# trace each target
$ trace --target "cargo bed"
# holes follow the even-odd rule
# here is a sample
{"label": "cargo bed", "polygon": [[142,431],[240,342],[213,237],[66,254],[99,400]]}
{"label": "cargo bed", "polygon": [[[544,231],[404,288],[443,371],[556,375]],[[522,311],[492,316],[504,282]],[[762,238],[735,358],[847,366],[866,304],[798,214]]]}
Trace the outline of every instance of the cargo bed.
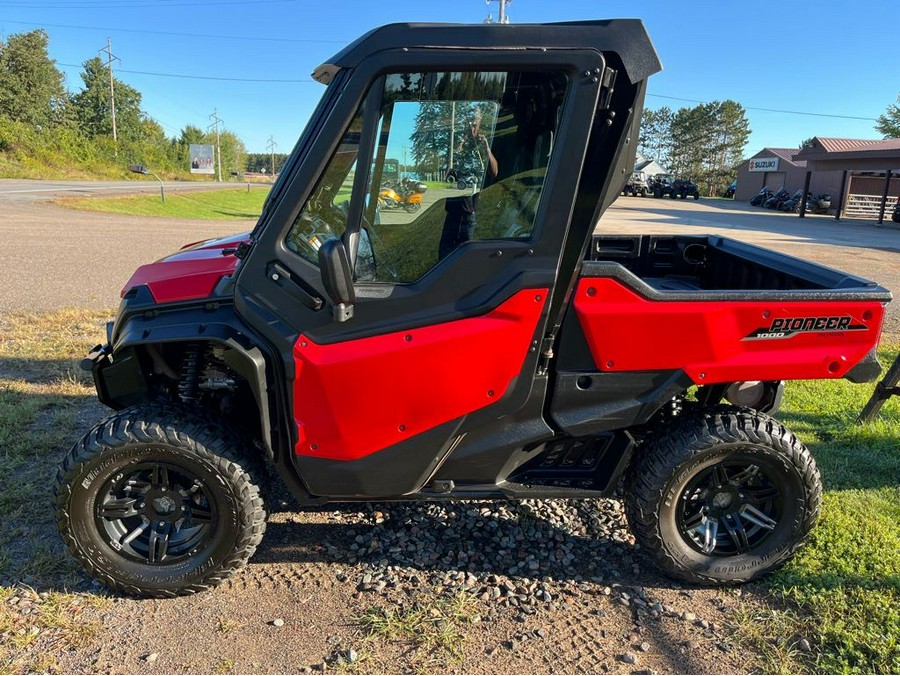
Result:
{"label": "cargo bed", "polygon": [[695,300],[824,299],[891,301],[891,293],[876,283],[821,265],[721,236],[622,235],[595,235],[592,239],[591,251],[582,271],[582,277],[615,277],[648,297],[663,300]]}
{"label": "cargo bed", "polygon": [[820,265],[719,236],[594,236],[575,291],[575,313],[597,370],[602,372],[682,370],[698,385],[751,380],[779,380],[845,377],[856,382],[876,380],[881,368],[874,356],[886,304],[892,298],[889,291],[875,283]]}

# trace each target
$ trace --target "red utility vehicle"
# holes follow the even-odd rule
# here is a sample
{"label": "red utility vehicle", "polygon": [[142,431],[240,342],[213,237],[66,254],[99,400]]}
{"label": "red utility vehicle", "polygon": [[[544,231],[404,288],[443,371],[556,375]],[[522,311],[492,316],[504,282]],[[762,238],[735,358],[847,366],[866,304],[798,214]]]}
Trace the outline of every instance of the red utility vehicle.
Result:
{"label": "red utility vehicle", "polygon": [[[888,290],[860,278],[721,237],[593,235],[598,223],[631,172],[647,80],[661,65],[640,21],[614,20],[541,25],[391,25],[370,32],[314,72],[326,92],[273,189],[253,232],[229,239],[197,243],[138,270],[124,288],[119,314],[87,361],[101,401],[117,411],[72,448],[59,473],[56,492],[61,533],[72,554],[94,575],[115,590],[154,597],[210,588],[241,567],[259,546],[265,527],[263,465],[272,463],[300,503],[485,498],[597,498],[622,493],[640,547],[667,573],[697,583],[731,583],[755,578],[782,564],[799,546],[817,519],[821,498],[820,476],[808,449],[773,417],[786,379],[827,378],[872,381],[881,372],[875,356]],[[416,213],[378,208],[384,168],[405,153],[416,168],[459,166],[476,176],[475,185],[430,189]]]}

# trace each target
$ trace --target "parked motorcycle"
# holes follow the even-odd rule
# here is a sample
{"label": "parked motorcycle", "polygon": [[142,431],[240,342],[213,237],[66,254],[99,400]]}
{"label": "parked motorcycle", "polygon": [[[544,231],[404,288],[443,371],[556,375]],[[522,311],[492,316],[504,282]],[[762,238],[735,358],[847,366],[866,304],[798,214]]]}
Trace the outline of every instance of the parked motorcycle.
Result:
{"label": "parked motorcycle", "polygon": [[403,179],[395,186],[386,183],[379,192],[378,202],[380,207],[387,210],[401,208],[411,213],[421,209],[424,192],[428,189],[426,184],[408,179]]}
{"label": "parked motorcycle", "polygon": [[723,197],[727,199],[733,199],[735,194],[737,185],[737,181],[734,181],[728,185],[723,194]]}
{"label": "parked motorcycle", "polygon": [[771,189],[766,186],[764,186],[757,195],[750,200],[750,206],[762,206],[765,202],[767,200],[772,197],[773,193]]}
{"label": "parked motorcycle", "polygon": [[769,209],[777,210],[790,196],[790,193],[783,186],[781,189],[764,202],[764,206]]}
{"label": "parked motorcycle", "polygon": [[783,202],[780,207],[780,210],[784,212],[791,212],[798,213],[802,202],[803,194],[803,189],[798,189],[791,197]]}
{"label": "parked motorcycle", "polygon": [[900,199],[898,199],[894,206],[891,217],[892,221],[896,223],[900,223]]}
{"label": "parked motorcycle", "polygon": [[806,213],[817,214],[826,214],[831,207],[831,195],[827,193],[819,193],[812,196],[807,200]]}

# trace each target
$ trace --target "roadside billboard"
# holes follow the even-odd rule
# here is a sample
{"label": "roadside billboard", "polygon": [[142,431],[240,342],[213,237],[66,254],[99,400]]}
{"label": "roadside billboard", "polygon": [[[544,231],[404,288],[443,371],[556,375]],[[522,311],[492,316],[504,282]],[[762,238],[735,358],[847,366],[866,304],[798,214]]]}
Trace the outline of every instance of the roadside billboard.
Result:
{"label": "roadside billboard", "polygon": [[189,148],[190,164],[190,172],[193,174],[215,174],[214,161],[214,146],[211,144],[190,144]]}

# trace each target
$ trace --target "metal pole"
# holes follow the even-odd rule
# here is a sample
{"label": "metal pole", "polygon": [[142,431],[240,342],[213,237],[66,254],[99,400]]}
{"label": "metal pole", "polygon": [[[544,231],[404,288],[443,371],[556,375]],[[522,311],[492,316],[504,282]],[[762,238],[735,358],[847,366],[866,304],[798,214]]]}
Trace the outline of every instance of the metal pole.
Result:
{"label": "metal pole", "polygon": [[267,149],[268,149],[270,153],[271,169],[272,180],[274,181],[275,174],[274,155],[274,150],[277,145],[274,141],[273,137],[270,135],[267,145]]}
{"label": "metal pole", "polygon": [[156,174],[152,172],[147,171],[146,173],[148,173],[152,175],[159,181],[160,185],[161,197],[162,203],[166,203],[165,202],[164,183],[160,177]]}
{"label": "metal pole", "polygon": [[884,186],[879,211],[879,215],[877,223],[879,226],[883,226],[885,209],[889,190],[892,172],[889,168],[886,172]]}
{"label": "metal pole", "polygon": [[500,24],[505,24],[506,20],[505,7],[507,0],[499,0],[499,18],[498,20]]}
{"label": "metal pole", "polygon": [[844,170],[842,173],[840,188],[838,196],[838,201],[834,216],[835,220],[840,220],[841,215],[844,204],[848,170]]}
{"label": "metal pole", "polygon": [[[108,36],[106,47],[100,50],[101,54],[105,53],[107,57],[106,65],[109,69],[111,104],[112,132],[114,143],[117,144],[117,130],[114,87],[114,78],[112,65],[115,60],[119,60],[118,57],[114,56],[111,49],[111,40]],[[117,147],[115,152],[117,153]]]}
{"label": "metal pole", "polygon": [[117,135],[116,112],[115,105],[114,84],[114,80],[112,64],[111,40],[109,37],[107,48],[110,55],[109,65],[111,100],[111,105],[112,125],[114,142],[117,142]]}
{"label": "metal pole", "polygon": [[799,216],[800,218],[804,218],[806,213],[807,199],[811,178],[811,172],[809,170],[806,174],[802,198],[801,197],[801,202]]}
{"label": "metal pole", "polygon": [[214,120],[210,127],[214,127],[216,135],[216,150],[218,174],[217,181],[222,183],[221,157],[220,138],[219,125],[222,121],[217,114],[217,109],[214,109],[214,112],[209,117]]}
{"label": "metal pole", "polygon": [[455,135],[455,118],[456,108],[455,101],[451,101],[450,141],[448,171],[454,168],[454,157]]}

